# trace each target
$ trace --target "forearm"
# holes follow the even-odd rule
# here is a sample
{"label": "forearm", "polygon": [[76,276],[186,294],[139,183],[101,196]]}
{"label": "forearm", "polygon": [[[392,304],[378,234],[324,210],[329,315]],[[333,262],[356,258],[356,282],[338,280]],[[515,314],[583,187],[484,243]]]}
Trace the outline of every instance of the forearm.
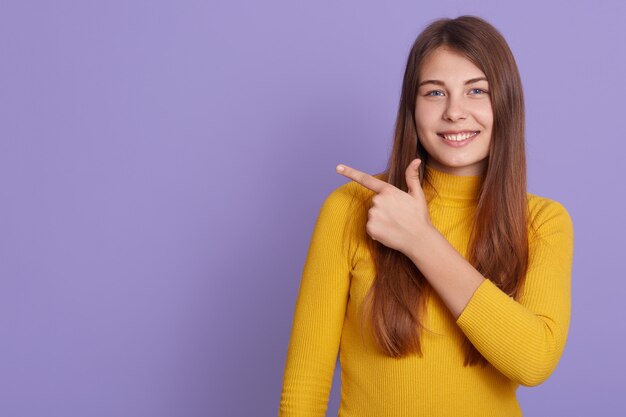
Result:
{"label": "forearm", "polygon": [[426,225],[412,245],[407,255],[419,269],[456,319],[462,312],[477,289],[485,279],[448,241],[434,226]]}

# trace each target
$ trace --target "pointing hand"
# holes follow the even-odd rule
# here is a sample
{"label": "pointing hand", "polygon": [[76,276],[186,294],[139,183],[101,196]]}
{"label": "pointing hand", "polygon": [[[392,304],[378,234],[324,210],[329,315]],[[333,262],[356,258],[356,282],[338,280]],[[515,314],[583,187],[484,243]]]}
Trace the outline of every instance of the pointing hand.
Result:
{"label": "pointing hand", "polygon": [[372,205],[369,210],[366,230],[369,236],[387,246],[407,254],[413,243],[418,239],[424,227],[431,225],[425,198],[419,179],[419,173],[418,169],[421,163],[420,159],[414,159],[406,169],[406,180],[409,191],[405,192],[390,184],[361,171],[341,164],[336,167],[338,173],[356,182],[362,186],[376,193],[372,200]]}

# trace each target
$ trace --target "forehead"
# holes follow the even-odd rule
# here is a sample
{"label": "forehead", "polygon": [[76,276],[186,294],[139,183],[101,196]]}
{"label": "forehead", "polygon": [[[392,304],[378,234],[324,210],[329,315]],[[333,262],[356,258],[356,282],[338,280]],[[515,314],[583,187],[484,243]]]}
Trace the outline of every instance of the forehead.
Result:
{"label": "forehead", "polygon": [[464,82],[469,79],[485,77],[483,71],[479,68],[464,55],[457,51],[444,47],[440,47],[427,55],[422,63],[419,76],[419,81],[428,80],[439,80],[449,82]]}

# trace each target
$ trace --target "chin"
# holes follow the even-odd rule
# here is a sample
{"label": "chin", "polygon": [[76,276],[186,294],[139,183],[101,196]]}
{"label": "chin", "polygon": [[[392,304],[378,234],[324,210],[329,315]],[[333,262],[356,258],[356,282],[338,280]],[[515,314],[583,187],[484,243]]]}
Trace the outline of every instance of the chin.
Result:
{"label": "chin", "polygon": [[466,175],[478,175],[483,172],[486,167],[486,159],[456,159],[448,160],[444,159],[440,160],[431,157],[431,163],[436,170],[438,168],[445,172],[456,173],[454,171],[459,174]]}

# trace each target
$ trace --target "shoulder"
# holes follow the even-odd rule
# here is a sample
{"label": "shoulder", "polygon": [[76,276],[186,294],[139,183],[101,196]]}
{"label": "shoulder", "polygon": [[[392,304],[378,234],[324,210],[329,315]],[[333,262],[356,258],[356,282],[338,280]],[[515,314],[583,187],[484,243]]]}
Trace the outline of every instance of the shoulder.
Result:
{"label": "shoulder", "polygon": [[[327,196],[323,205],[333,209],[347,208],[350,206],[354,207],[355,204],[367,204],[375,193],[368,189],[353,181],[349,181],[331,191]],[[375,177],[384,181],[384,176],[380,174],[375,175]]]}
{"label": "shoulder", "polygon": [[[371,206],[371,199],[375,194],[374,192],[353,181],[348,182],[335,188],[327,195],[322,205],[319,215],[320,221],[328,221],[337,225],[342,224],[346,226],[363,226],[367,221],[368,210]],[[374,176],[380,179],[383,179],[380,174]]]}
{"label": "shoulder", "polygon": [[[350,242],[349,245],[356,242],[356,246],[348,246],[346,249],[352,258],[357,248],[367,238],[365,226],[368,215],[368,211],[371,206],[371,198],[375,193],[362,186],[354,181],[350,181],[334,189],[327,194],[319,212],[316,223],[316,232],[315,236],[330,236],[334,239],[338,239],[345,242]],[[325,240],[327,243],[332,240]]]}
{"label": "shoulder", "polygon": [[573,225],[571,217],[564,205],[557,201],[544,197],[529,193],[527,193],[528,201],[528,205],[529,223],[532,230],[541,233],[549,233],[552,231],[558,230],[569,234],[573,234]]}

